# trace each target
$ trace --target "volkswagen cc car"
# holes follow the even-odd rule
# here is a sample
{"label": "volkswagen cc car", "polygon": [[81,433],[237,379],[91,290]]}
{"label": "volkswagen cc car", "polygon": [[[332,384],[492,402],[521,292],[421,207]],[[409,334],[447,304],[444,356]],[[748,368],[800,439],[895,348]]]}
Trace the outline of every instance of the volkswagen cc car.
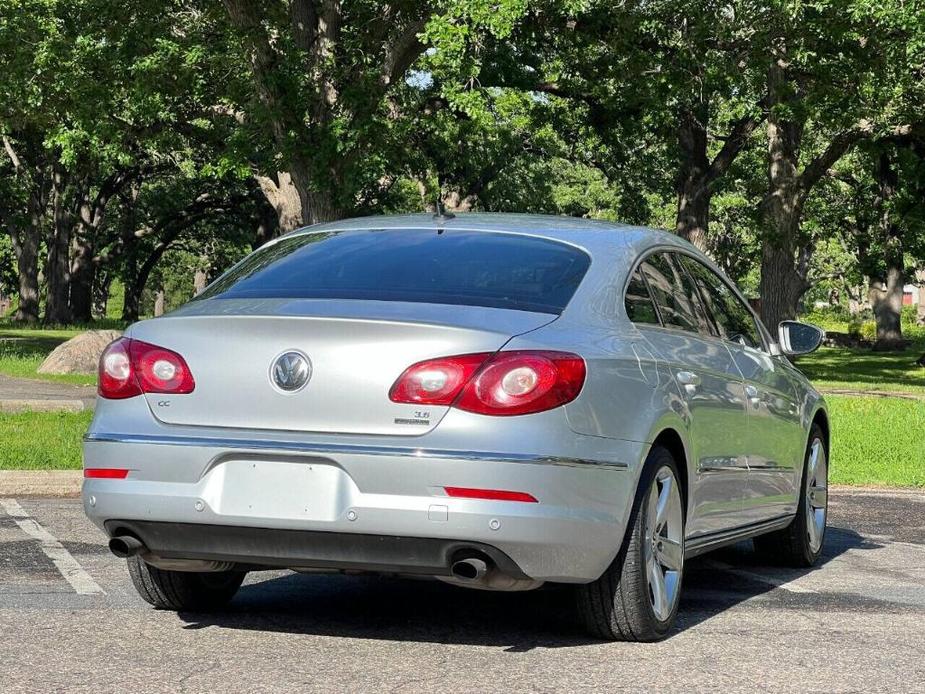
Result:
{"label": "volkswagen cc car", "polygon": [[654,640],[667,635],[677,612],[686,558],[751,537],[758,549],[793,565],[810,566],[820,554],[826,522],[829,427],[824,401],[787,357],[813,350],[823,337],[817,328],[788,321],[771,336],[736,288],[706,256],[672,234],[649,229],[561,217],[473,214],[455,217],[422,215],[366,218],[310,227],[273,240],[227,271],[191,302],[166,316],[135,323],[101,355],[98,405],[84,445],[86,514],[108,535],[112,552],[125,559],[139,595],[158,609],[215,610],[233,598],[246,572],[274,568],[427,576],[473,588],[516,591],[551,583],[575,585],[578,612],[594,634],[607,639]]}

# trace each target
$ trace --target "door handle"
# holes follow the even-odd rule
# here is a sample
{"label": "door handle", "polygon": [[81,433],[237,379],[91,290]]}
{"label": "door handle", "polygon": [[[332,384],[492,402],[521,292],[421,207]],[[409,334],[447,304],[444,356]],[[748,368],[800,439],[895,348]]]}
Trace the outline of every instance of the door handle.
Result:
{"label": "door handle", "polygon": [[676,377],[680,384],[687,387],[695,387],[701,384],[701,378],[696,374],[690,371],[684,370],[677,372]]}
{"label": "door handle", "polygon": [[758,389],[754,386],[750,384],[746,384],[745,389],[745,393],[747,397],[754,407],[758,407],[760,403],[760,394]]}

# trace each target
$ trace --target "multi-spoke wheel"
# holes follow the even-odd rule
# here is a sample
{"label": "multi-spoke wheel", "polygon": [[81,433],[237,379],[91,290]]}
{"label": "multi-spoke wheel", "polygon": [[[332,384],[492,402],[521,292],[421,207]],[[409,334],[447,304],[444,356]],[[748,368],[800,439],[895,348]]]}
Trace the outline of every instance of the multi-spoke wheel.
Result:
{"label": "multi-spoke wheel", "polygon": [[578,592],[579,608],[588,627],[595,635],[612,640],[651,641],[664,637],[670,629],[678,607],[684,562],[684,533],[685,513],[677,466],[670,452],[660,447],[654,447],[647,458],[630,518],[630,526],[622,548],[608,570],[595,582],[580,587]]}
{"label": "multi-spoke wheel", "polygon": [[667,465],[658,470],[646,504],[646,541],[644,545],[647,578],[651,604],[657,620],[664,621],[670,617],[679,592],[681,571],[683,564],[683,513],[678,485],[673,469]]}
{"label": "multi-spoke wheel", "polygon": [[811,430],[807,448],[797,515],[787,528],[755,538],[754,543],[757,550],[782,563],[798,567],[808,567],[813,565],[821,554],[826,526],[828,494],[828,459],[822,430],[815,423]]}

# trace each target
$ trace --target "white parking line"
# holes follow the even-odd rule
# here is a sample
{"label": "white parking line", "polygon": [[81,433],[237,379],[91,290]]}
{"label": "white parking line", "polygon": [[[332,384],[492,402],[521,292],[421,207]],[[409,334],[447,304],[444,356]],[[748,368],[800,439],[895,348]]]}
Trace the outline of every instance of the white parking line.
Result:
{"label": "white parking line", "polygon": [[72,587],[76,593],[83,595],[96,595],[105,594],[101,587],[96,583],[67,550],[49,531],[28,515],[15,499],[4,498],[0,500],[0,505],[4,510],[25,533],[40,542],[41,549],[55,565],[63,577]]}

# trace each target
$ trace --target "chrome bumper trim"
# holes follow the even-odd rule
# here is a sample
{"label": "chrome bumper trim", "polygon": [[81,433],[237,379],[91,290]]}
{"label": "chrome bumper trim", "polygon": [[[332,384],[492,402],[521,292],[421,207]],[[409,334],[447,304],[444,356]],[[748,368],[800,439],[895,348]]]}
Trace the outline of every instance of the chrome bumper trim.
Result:
{"label": "chrome bumper trim", "polygon": [[573,467],[583,467],[592,466],[622,470],[628,468],[628,464],[624,462],[526,454],[381,446],[354,444],[335,444],[266,440],[249,440],[208,437],[194,437],[162,435],[91,433],[84,436],[84,442],[126,443],[156,445],[186,446],[248,450],[283,451],[329,455],[344,454],[390,456],[414,458],[441,458],[490,462],[504,462],[553,465]]}

